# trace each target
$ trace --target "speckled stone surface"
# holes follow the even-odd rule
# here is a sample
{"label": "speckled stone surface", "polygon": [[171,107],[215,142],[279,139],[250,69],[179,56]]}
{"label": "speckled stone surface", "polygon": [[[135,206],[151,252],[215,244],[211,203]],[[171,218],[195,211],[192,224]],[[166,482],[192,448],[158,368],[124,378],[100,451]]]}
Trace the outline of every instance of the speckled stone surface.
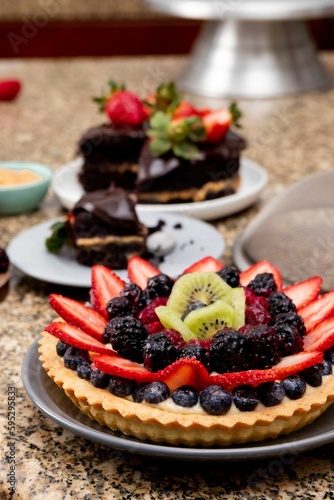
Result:
{"label": "speckled stone surface", "polygon": [[[21,381],[21,366],[27,350],[43,328],[55,316],[46,301],[50,292],[62,293],[80,300],[87,300],[87,291],[46,284],[28,277],[12,269],[9,289],[2,290],[0,308],[0,389],[1,393],[0,432],[0,499],[10,498],[8,477],[10,465],[5,457],[11,451],[10,444],[15,439],[15,469],[16,491],[11,498],[40,500],[77,499],[169,499],[317,499],[334,498],[331,491],[334,483],[332,445],[296,455],[290,460],[267,460],[217,464],[166,461],[122,453],[75,436],[44,416],[31,402],[26,394]],[[90,98],[99,92],[108,78],[125,81],[130,88],[144,94],[160,81],[174,79],[184,63],[184,58],[133,58],[58,60],[0,61],[0,76],[16,76],[22,79],[24,87],[19,99],[12,103],[0,103],[0,128],[1,160],[35,160],[49,165],[55,170],[74,157],[76,142],[83,131],[102,120]],[[246,156],[264,165],[269,175],[269,181],[258,203],[240,213],[214,222],[226,238],[227,248],[224,261],[230,263],[232,242],[265,203],[288,185],[312,173],[328,171],[333,169],[334,89],[324,93],[316,93],[274,100],[240,102],[245,114],[243,132],[250,144]],[[62,210],[51,191],[39,210],[29,214],[0,218],[0,246],[5,246],[23,229],[62,214]],[[7,421],[7,387],[16,387],[14,437],[8,436]],[[329,71],[334,73],[334,54],[325,54],[323,59]],[[196,104],[215,106],[217,102],[194,97]]]}

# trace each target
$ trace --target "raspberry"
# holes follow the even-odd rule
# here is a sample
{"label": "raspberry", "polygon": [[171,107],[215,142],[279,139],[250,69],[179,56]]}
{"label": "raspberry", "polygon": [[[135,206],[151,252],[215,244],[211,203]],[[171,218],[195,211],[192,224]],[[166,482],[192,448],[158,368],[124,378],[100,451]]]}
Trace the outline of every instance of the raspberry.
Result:
{"label": "raspberry", "polygon": [[249,341],[246,336],[239,332],[238,331],[225,329],[217,332],[213,338],[209,350],[211,370],[221,373],[233,372],[247,370],[249,366]]}
{"label": "raspberry", "polygon": [[253,291],[246,287],[244,289],[245,292],[246,304],[245,318],[246,324],[254,325],[261,324],[269,324],[272,318],[269,312],[269,305],[268,300],[264,297],[256,295]]}
{"label": "raspberry", "polygon": [[147,290],[149,295],[152,299],[156,297],[169,297],[173,286],[175,281],[165,274],[159,274],[148,279],[147,286]]}
{"label": "raspberry", "polygon": [[160,332],[155,334],[150,335],[146,340],[143,347],[143,356],[144,366],[151,371],[154,372],[158,371],[173,363],[176,359],[177,354],[177,350],[168,336],[164,332]]}
{"label": "raspberry", "polygon": [[159,320],[158,316],[156,315],[155,310],[158,306],[162,306],[167,304],[167,298],[163,297],[157,297],[151,301],[144,309],[142,309],[138,315],[138,319],[145,324],[148,324]]}
{"label": "raspberry", "polygon": [[185,342],[181,334],[177,331],[173,329],[165,329],[164,328],[163,333],[169,337],[173,344],[176,348],[181,348],[185,346]]}
{"label": "raspberry", "polygon": [[146,326],[137,319],[131,316],[127,316],[123,317],[117,317],[110,320],[106,326],[104,334],[104,339],[110,342],[113,348],[121,355],[133,361],[139,362],[139,363],[143,361],[143,353],[142,351],[145,341],[149,334]]}
{"label": "raspberry", "polygon": [[247,331],[246,336],[249,342],[248,346],[250,357],[250,367],[253,369],[264,369],[269,368],[278,363],[281,358],[281,355],[279,351],[279,339],[277,334],[274,329],[265,325],[258,325]]}
{"label": "raspberry", "polygon": [[275,325],[273,327],[278,336],[279,342],[279,349],[283,357],[294,354],[303,351],[303,340],[296,327],[293,326],[286,323]]}
{"label": "raspberry", "polygon": [[277,286],[272,273],[263,273],[257,275],[247,286],[257,295],[267,297],[269,297],[272,293],[277,291]]}
{"label": "raspberry", "polygon": [[125,297],[114,297],[113,299],[109,300],[106,307],[108,315],[109,320],[115,317],[120,316],[130,316],[134,314],[134,309],[130,301]]}
{"label": "raspberry", "polygon": [[233,266],[229,266],[225,267],[217,273],[227,284],[233,288],[238,287],[240,283],[240,274],[238,270]]}
{"label": "raspberry", "polygon": [[276,316],[282,313],[294,312],[296,311],[296,307],[292,300],[286,295],[282,292],[275,292],[271,294],[268,300],[269,304],[269,311],[272,316]]}

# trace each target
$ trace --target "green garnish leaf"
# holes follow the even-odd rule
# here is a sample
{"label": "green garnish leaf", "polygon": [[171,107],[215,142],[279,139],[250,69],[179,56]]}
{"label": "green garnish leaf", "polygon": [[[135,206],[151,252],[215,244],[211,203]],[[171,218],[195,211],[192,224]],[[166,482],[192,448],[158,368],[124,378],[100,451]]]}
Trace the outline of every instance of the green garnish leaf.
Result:
{"label": "green garnish leaf", "polygon": [[232,102],[229,107],[229,110],[232,115],[232,121],[235,126],[235,127],[240,128],[243,126],[239,123],[240,118],[242,117],[242,113],[238,107],[237,103],[236,102]]}
{"label": "green garnish leaf", "polygon": [[46,246],[49,252],[54,253],[59,252],[61,248],[65,245],[72,246],[71,238],[69,220],[61,221],[55,223],[51,226],[52,234],[45,241]]}
{"label": "green garnish leaf", "polygon": [[150,124],[151,130],[154,130],[165,131],[170,122],[170,116],[162,111],[158,111],[152,115],[150,119]]}
{"label": "green garnish leaf", "polygon": [[155,139],[157,140],[152,140],[150,143],[150,151],[152,155],[152,156],[157,157],[161,156],[166,153],[170,150],[172,149],[172,143],[170,140],[166,139]]}
{"label": "green garnish leaf", "polygon": [[93,102],[95,102],[98,104],[100,112],[104,112],[107,101],[108,101],[112,94],[119,90],[125,90],[126,87],[124,83],[118,84],[114,81],[109,79],[108,84],[108,89],[106,92],[102,92],[101,96],[96,96],[92,98]]}
{"label": "green garnish leaf", "polygon": [[203,156],[199,149],[198,148],[195,144],[189,141],[182,141],[184,142],[176,143],[173,147],[173,151],[176,156],[181,157],[188,160],[200,160]]}

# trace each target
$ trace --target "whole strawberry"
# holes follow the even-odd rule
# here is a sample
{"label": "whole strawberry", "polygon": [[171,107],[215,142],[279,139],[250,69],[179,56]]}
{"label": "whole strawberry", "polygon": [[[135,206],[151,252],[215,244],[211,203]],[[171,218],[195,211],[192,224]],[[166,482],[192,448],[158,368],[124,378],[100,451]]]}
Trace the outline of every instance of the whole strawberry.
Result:
{"label": "whole strawberry", "polygon": [[7,80],[8,79],[4,80],[0,80],[0,101],[9,101],[14,100],[19,93],[21,89],[21,84],[19,80],[15,79]]}
{"label": "whole strawberry", "polygon": [[106,113],[115,126],[139,126],[146,118],[142,101],[132,92],[125,90],[118,90],[107,101],[105,109]]}

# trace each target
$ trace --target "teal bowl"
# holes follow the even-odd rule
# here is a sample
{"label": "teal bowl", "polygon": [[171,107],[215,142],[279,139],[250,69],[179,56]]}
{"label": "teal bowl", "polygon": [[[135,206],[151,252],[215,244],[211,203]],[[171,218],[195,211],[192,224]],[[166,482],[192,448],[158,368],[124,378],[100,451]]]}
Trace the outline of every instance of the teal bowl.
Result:
{"label": "teal bowl", "polygon": [[[44,165],[32,162],[0,161],[0,215],[11,215],[20,214],[32,211],[38,207],[47,193],[52,177],[52,170],[48,167]],[[27,171],[36,175],[36,179],[21,183],[6,185],[6,170],[14,170],[16,176],[24,175],[21,171]]]}

